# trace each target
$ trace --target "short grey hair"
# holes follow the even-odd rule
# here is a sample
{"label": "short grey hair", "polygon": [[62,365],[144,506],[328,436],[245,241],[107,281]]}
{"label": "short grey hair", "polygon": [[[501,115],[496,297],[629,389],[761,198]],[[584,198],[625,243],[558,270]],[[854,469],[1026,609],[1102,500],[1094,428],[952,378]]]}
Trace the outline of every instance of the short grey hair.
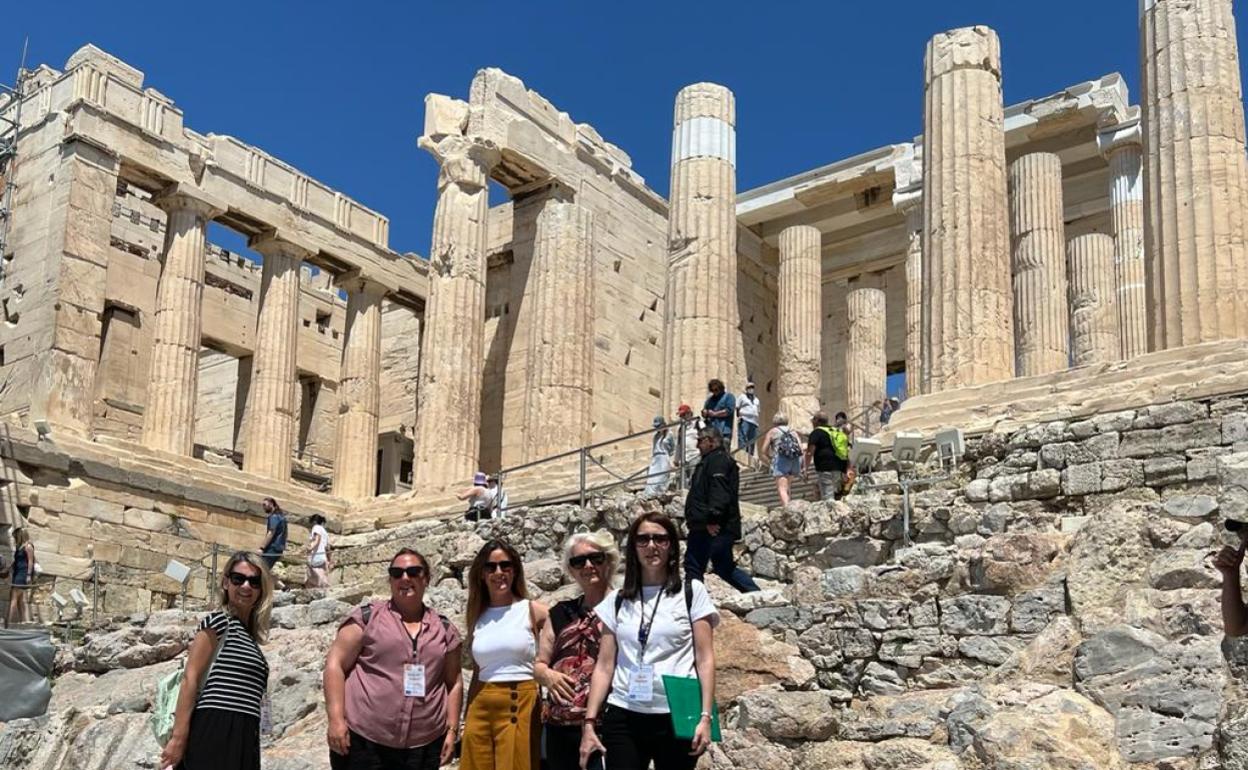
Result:
{"label": "short grey hair", "polygon": [[789,422],[787,415],[781,412],[777,412],[773,417],[772,422],[774,426],[787,426]]}
{"label": "short grey hair", "polygon": [[716,427],[708,426],[699,430],[697,434],[698,439],[706,438],[711,440],[714,446],[723,446],[724,437]]}
{"label": "short grey hair", "polygon": [[606,555],[606,561],[602,568],[602,572],[609,588],[613,583],[614,577],[621,560],[621,555],[614,537],[606,530],[600,530],[593,532],[576,532],[569,536],[565,542],[563,550],[562,565],[566,574],[575,580],[569,563],[575,548],[582,544],[589,544]]}

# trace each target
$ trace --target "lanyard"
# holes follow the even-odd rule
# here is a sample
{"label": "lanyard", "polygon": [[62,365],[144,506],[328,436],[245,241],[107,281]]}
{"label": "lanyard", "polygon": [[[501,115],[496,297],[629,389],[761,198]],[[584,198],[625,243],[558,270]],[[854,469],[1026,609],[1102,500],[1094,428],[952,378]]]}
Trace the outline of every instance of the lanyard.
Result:
{"label": "lanyard", "polygon": [[412,660],[418,660],[419,644],[419,638],[426,624],[424,622],[429,609],[426,605],[422,610],[420,621],[420,625],[417,630],[415,635],[410,634],[404,621],[401,615],[396,613],[396,619],[405,634],[409,636],[412,644]]}
{"label": "lanyard", "polygon": [[641,602],[639,627],[637,639],[640,646],[640,650],[638,658],[639,664],[644,658],[644,654],[653,625],[664,591],[664,586],[659,586],[650,616],[649,622],[646,622],[645,615],[645,609],[644,598]]}

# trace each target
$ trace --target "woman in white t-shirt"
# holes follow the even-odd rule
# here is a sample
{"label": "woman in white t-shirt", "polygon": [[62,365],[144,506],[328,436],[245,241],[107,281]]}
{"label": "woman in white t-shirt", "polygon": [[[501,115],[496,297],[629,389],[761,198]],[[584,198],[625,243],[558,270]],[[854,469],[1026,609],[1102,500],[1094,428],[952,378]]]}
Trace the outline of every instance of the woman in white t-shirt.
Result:
{"label": "woman in white t-shirt", "polygon": [[[624,588],[609,593],[595,611],[603,625],[603,634],[588,700],[581,742],[581,766],[596,770],[601,766],[596,756],[602,754],[606,770],[645,770],[653,760],[655,770],[692,770],[711,742],[711,712],[715,690],[713,632],[720,618],[702,582],[693,580],[687,588],[680,580],[680,549],[675,524],[661,513],[645,513],[632,523],[627,537]],[[701,685],[702,712],[692,741],[675,736],[662,676],[697,677]]]}
{"label": "woman in white t-shirt", "polygon": [[328,534],[325,527],[326,519],[321,514],[315,514],[310,517],[311,528],[307,545],[307,577],[305,583],[305,588],[329,588],[329,553]]}
{"label": "woman in white t-shirt", "polygon": [[461,770],[537,770],[540,760],[539,688],[533,677],[538,635],[548,616],[547,606],[529,600],[520,554],[504,540],[490,540],[482,546],[469,569],[466,625],[473,665],[462,743]]}

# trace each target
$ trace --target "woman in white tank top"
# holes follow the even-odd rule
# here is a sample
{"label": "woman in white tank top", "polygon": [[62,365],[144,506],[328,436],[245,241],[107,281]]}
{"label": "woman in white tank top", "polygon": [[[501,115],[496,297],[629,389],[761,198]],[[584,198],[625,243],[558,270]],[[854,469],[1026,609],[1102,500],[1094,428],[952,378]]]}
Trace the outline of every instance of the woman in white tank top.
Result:
{"label": "woman in white tank top", "polygon": [[463,738],[461,770],[537,770],[539,763],[538,687],[532,675],[538,635],[548,616],[547,606],[529,600],[520,554],[503,540],[488,541],[474,558],[468,574],[468,599],[466,623],[473,666]]}

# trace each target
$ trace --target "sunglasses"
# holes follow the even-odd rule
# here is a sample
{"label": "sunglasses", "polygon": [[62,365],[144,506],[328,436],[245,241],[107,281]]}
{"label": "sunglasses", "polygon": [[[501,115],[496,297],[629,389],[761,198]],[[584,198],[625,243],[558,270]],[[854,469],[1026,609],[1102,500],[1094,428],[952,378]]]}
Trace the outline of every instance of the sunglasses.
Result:
{"label": "sunglasses", "polygon": [[259,575],[245,575],[239,572],[231,571],[227,576],[230,583],[237,587],[242,586],[245,582],[253,588],[259,589],[262,584],[262,577]]}
{"label": "sunglasses", "polygon": [[413,565],[405,567],[391,566],[388,569],[389,578],[397,580],[401,578],[405,575],[410,578],[417,579],[424,577],[426,573],[425,567],[418,565]]}
{"label": "sunglasses", "polygon": [[634,536],[634,540],[638,546],[644,547],[653,544],[659,546],[668,546],[671,540],[668,534],[653,534],[643,533]]}
{"label": "sunglasses", "polygon": [[488,574],[497,571],[511,571],[513,568],[513,562],[509,560],[502,561],[487,561],[483,566],[483,571]]}
{"label": "sunglasses", "polygon": [[597,566],[603,565],[606,560],[606,554],[601,552],[596,552],[572,557],[570,557],[569,564],[572,568],[581,569],[585,567],[587,563]]}

